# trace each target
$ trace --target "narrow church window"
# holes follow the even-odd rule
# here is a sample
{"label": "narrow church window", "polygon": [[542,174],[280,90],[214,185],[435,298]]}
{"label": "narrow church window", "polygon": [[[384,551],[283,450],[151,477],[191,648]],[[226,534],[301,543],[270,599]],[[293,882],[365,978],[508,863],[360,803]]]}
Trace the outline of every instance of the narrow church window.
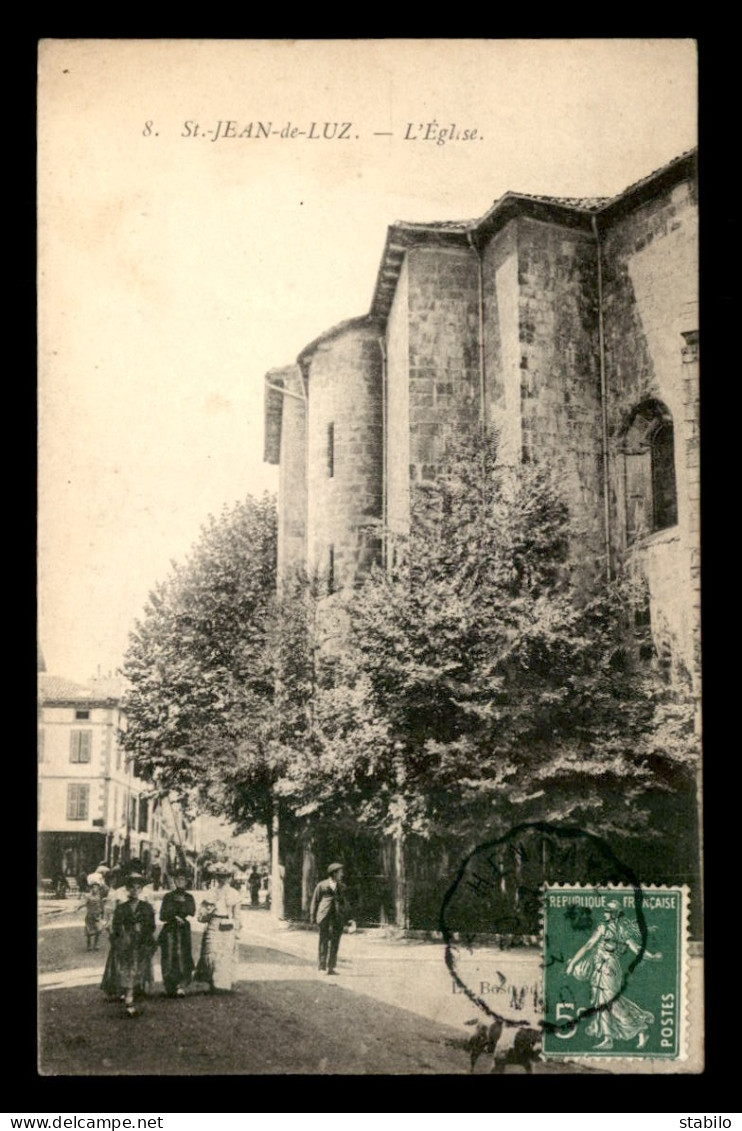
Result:
{"label": "narrow church window", "polygon": [[328,477],[333,479],[334,475],[334,423],[329,423],[327,429],[327,457]]}
{"label": "narrow church window", "polygon": [[654,528],[661,529],[675,525],[677,521],[677,504],[674,461],[674,442],[672,422],[663,420],[653,432],[651,439],[653,490]]}
{"label": "narrow church window", "polygon": [[677,498],[674,461],[674,439],[672,418],[668,410],[658,401],[648,400],[635,409],[625,436],[624,451],[627,542],[632,542],[643,535],[670,527],[677,523]]}
{"label": "narrow church window", "polygon": [[328,549],[328,563],[327,586],[328,594],[332,594],[335,590],[335,560],[334,545],[330,545]]}

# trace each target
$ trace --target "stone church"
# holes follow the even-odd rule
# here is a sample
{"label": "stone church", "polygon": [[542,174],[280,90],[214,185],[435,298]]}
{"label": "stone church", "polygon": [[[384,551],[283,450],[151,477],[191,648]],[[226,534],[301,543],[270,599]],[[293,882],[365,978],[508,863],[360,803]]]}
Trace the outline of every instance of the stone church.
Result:
{"label": "stone church", "polygon": [[[648,618],[654,651],[669,672],[686,672],[700,697],[698,270],[696,153],[690,151],[611,198],[572,199],[506,192],[480,219],[466,222],[396,223],[388,228],[370,312],[319,334],[291,365],[268,372],[265,387],[265,460],[279,466],[279,576],[299,565],[327,576],[330,593],[354,585],[372,562],[388,560],[395,539],[409,524],[411,487],[435,479],[452,434],[486,424],[500,433],[500,458],[507,462],[536,461],[554,468],[570,508],[575,537],[572,554],[579,569],[610,577],[629,567],[645,575],[649,596]],[[286,914],[301,915],[317,869],[327,862],[287,848],[285,867]],[[381,916],[369,909],[368,922],[408,918],[392,897]]]}

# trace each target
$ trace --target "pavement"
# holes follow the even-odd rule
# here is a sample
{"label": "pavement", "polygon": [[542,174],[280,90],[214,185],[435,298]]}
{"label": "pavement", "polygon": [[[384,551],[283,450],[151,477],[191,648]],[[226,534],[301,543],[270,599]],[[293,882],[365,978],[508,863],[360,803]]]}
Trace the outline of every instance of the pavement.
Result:
{"label": "pavement", "polygon": [[[316,968],[316,934],[273,925],[268,912],[245,909],[236,994],[216,997],[207,993],[205,985],[193,983],[182,1000],[166,998],[158,985],[134,1022],[126,1017],[120,1003],[108,1001],[98,988],[109,945],[104,937],[99,951],[86,951],[82,911],[75,912],[73,902],[54,905],[45,900],[39,937],[39,1072],[45,1076],[134,1075],[181,1076],[277,1074],[342,1075],[467,1075],[470,1066],[465,1038],[457,1028],[432,1022],[388,999],[357,991],[350,982],[350,958],[344,958],[339,977],[321,975]],[[194,950],[197,954],[202,927],[194,925]],[[368,943],[352,950],[356,957],[368,951]],[[484,1057],[477,1069],[485,1073],[489,1067]]]}
{"label": "pavement", "polygon": [[[264,909],[243,908],[242,912],[241,957],[237,978],[241,981],[266,981],[305,980],[310,966],[319,981],[335,982],[351,991],[409,1011],[430,1020],[462,1029],[472,1020],[485,1018],[450,974],[443,942],[388,937],[379,931],[362,931],[342,935],[336,979],[316,970],[318,941],[316,932],[281,922]],[[538,1002],[534,997],[540,982],[540,953],[535,949],[514,948],[506,952],[493,948],[478,947],[476,953],[456,952],[455,969],[466,986],[489,1004],[491,998],[493,1010],[519,1024],[537,1024]],[[86,964],[72,969],[40,972],[40,988],[94,984],[99,975]],[[74,913],[72,901],[47,900],[41,907],[41,929],[68,926],[78,920],[82,926],[83,912]],[[293,966],[276,960],[277,953],[297,960]],[[203,927],[193,923],[194,950]],[[259,952],[245,962],[245,950]],[[159,914],[159,901],[154,900],[156,910]],[[201,893],[195,893],[197,906]]]}
{"label": "pavement", "polygon": [[[452,975],[446,963],[446,952],[442,942],[386,937],[380,932],[359,932],[342,936],[338,958],[338,982],[347,989],[417,1014],[429,1020],[461,1028],[473,1020],[484,1018]],[[493,1010],[517,1023],[532,1023],[537,1015],[523,998],[522,988],[527,986],[528,1001],[532,1003],[533,989],[540,983],[540,953],[516,948],[507,953],[491,948],[477,948],[476,953],[455,952],[455,968],[463,983],[478,996],[492,999]],[[314,965],[317,961],[317,934],[305,929],[293,929],[266,916],[252,915],[248,912],[243,915],[243,942],[249,946],[252,941],[280,950]],[[249,967],[253,976],[271,977],[270,967]],[[329,980],[333,977],[317,971],[317,979]],[[511,1004],[514,989],[518,995],[515,1007]]]}
{"label": "pavement", "polygon": [[[238,982],[250,984],[307,983],[308,979],[411,1014],[468,1038],[473,1032],[472,1024],[487,1019],[486,1014],[467,994],[467,990],[495,1014],[512,1023],[503,1034],[503,1044],[510,1044],[519,1026],[538,1026],[541,1011],[541,953],[537,947],[519,947],[503,950],[496,947],[454,948],[448,956],[457,977],[452,976],[443,942],[389,937],[380,931],[360,931],[343,935],[340,946],[337,976],[329,976],[317,970],[317,932],[279,921],[263,908],[243,907]],[[41,934],[39,987],[40,991],[98,985],[108,946],[104,937],[101,952],[88,955],[80,951],[76,966],[53,961],[49,946],[55,929],[79,923],[81,932],[84,912],[75,910],[72,901],[45,900],[40,907]],[[689,988],[691,997],[702,1001],[702,959],[689,959]],[[692,1026],[698,1038],[689,1050],[691,1062],[701,1063],[702,1024]],[[642,1062],[634,1062],[637,1071],[677,1071],[672,1063],[642,1067]],[[202,925],[193,923],[194,951],[197,955]],[[602,1060],[601,1069],[612,1071],[611,1061]],[[52,961],[43,961],[46,935],[46,952]],[[200,893],[194,893],[198,905]]]}

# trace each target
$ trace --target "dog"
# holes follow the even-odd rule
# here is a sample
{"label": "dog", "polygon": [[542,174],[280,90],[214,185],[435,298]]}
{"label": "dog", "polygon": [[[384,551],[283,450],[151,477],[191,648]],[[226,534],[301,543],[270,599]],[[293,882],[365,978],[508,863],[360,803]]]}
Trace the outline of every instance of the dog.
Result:
{"label": "dog", "polygon": [[[470,1073],[474,1072],[475,1066],[480,1057],[485,1054],[492,1056],[491,1074],[503,1074],[506,1065],[520,1065],[528,1075],[533,1073],[533,1064],[539,1061],[540,1057],[541,1034],[540,1030],[529,1027],[506,1026],[505,1022],[501,1020],[485,1023],[475,1019],[465,1023],[471,1026],[476,1026],[475,1031],[467,1043],[470,1059]],[[507,1038],[501,1042],[504,1029]]]}

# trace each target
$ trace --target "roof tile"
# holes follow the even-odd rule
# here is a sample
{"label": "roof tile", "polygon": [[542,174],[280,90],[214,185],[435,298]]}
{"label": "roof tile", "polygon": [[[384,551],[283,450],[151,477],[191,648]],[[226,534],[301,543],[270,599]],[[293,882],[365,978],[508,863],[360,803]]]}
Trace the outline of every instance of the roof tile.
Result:
{"label": "roof tile", "polygon": [[120,698],[123,693],[123,681],[117,678],[93,679],[86,686],[61,677],[40,672],[38,679],[39,700],[43,702],[64,701],[103,701]]}

